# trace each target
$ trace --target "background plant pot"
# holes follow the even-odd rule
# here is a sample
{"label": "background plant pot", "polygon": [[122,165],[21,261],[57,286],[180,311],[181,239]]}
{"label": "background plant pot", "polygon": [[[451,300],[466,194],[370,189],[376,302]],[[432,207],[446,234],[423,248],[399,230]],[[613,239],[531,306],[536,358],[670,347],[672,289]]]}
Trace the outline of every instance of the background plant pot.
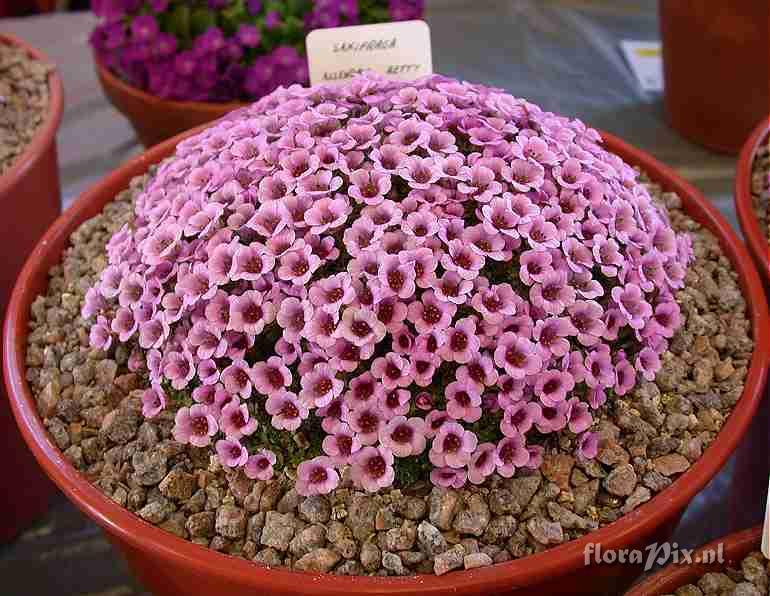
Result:
{"label": "background plant pot", "polygon": [[743,395],[719,436],[690,470],[654,499],[612,524],[585,537],[521,560],[466,572],[412,578],[346,577],[291,572],[283,569],[269,569],[202,548],[148,524],[110,500],[79,475],[52,442],[40,420],[25,377],[24,353],[31,301],[46,287],[48,268],[57,263],[72,231],[83,221],[97,214],[133,177],[172,153],[176,143],[194,130],[155,147],[115,171],[85,194],[56,222],[32,254],[18,280],[4,328],[3,343],[9,355],[4,362],[5,381],[11,395],[17,421],[29,446],[46,471],[78,507],[103,527],[114,545],[124,554],[136,576],[157,596],[200,593],[210,596],[244,596],[256,593],[334,595],[342,594],[437,595],[526,594],[536,589],[540,594],[620,594],[642,570],[630,565],[584,565],[584,555],[587,544],[601,544],[603,549],[636,548],[666,540],[690,500],[718,472],[742,436],[758,406],[766,378],[770,351],[770,321],[759,278],[744,247],[724,219],[695,189],[651,157],[607,134],[607,147],[646,172],[666,189],[679,193],[688,212],[717,235],[727,255],[737,269],[757,339]]}
{"label": "background plant pot", "polygon": [[[745,439],[738,449],[730,495],[732,525],[737,528],[746,527],[762,521],[767,497],[767,478],[770,471],[770,446],[767,435],[768,423],[770,419],[770,401],[765,399]],[[749,249],[764,280],[766,289],[770,289],[770,247],[766,236],[760,227],[752,196],[752,175],[754,159],[760,146],[770,141],[770,117],[766,117],[756,127],[744,145],[739,158],[734,191],[735,203],[738,219]]]}
{"label": "background plant pot", "polygon": [[[3,256],[0,262],[0,312],[5,312],[14,282],[25,260],[39,239],[60,213],[61,201],[56,142],[56,137],[63,110],[63,89],[60,77],[54,70],[49,76],[50,99],[47,115],[28,145],[10,168],[0,175],[0,203],[3,207],[3,215],[0,219],[0,236],[3,242]],[[47,509],[51,497],[55,492],[55,487],[42,472],[26,447],[14,422],[8,402],[3,394],[0,398],[0,449],[4,455],[3,473],[0,477],[0,543],[7,541]],[[50,63],[46,56],[12,35],[0,34],[0,44],[16,46],[23,49],[33,58]]]}
{"label": "background plant pot", "polygon": [[770,286],[770,246],[767,238],[760,227],[756,212],[753,205],[751,182],[754,159],[761,144],[770,142],[770,116],[766,116],[755,128],[743,145],[738,164],[735,183],[734,198],[738,219],[749,249],[757,264],[758,269],[764,277],[766,283]]}
{"label": "background plant pot", "polygon": [[753,528],[732,534],[714,541],[698,549],[693,555],[693,560],[702,557],[703,552],[717,552],[721,545],[724,555],[724,563],[704,564],[677,564],[673,563],[636,585],[626,593],[626,596],[656,596],[673,593],[676,589],[691,583],[696,584],[698,579],[707,572],[717,572],[721,570],[728,564],[739,564],[742,559],[752,551],[758,551],[761,545],[762,527],[758,526]]}
{"label": "background plant pot", "polygon": [[687,138],[714,150],[736,154],[753,126],[767,111],[770,100],[770,57],[768,0],[731,0],[727,2],[696,0],[659,0],[659,7],[663,52],[665,87],[665,109],[669,124]]}
{"label": "background plant pot", "polygon": [[248,104],[235,102],[229,103],[186,102],[167,100],[154,96],[136,88],[123,81],[102,64],[94,54],[96,71],[105,94],[112,104],[130,121],[144,147],[150,147],[194,127],[216,120],[235,110],[243,107]]}

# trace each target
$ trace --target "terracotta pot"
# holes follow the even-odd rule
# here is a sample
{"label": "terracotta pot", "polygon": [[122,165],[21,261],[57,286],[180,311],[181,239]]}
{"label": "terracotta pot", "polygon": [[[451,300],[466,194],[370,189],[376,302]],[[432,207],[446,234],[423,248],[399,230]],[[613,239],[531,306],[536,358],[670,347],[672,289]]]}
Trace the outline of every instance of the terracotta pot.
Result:
{"label": "terracotta pot", "polygon": [[[673,593],[682,586],[693,583],[697,583],[701,576],[709,572],[719,572],[727,565],[739,564],[742,559],[752,551],[758,551],[761,545],[762,527],[758,526],[753,528],[732,534],[714,541],[695,551],[692,556],[693,563],[673,563],[636,585],[626,593],[626,596],[656,596]],[[694,563],[704,560],[704,553],[708,553],[705,557],[712,557],[721,550],[723,553],[724,563]]]}
{"label": "terracotta pot", "polygon": [[751,181],[754,158],[761,144],[770,142],[770,117],[765,117],[755,128],[743,146],[739,159],[736,176],[735,187],[735,203],[738,219],[750,251],[760,272],[764,277],[766,283],[770,285],[770,246],[767,238],[760,228],[756,212],[753,205],[751,189]]}
{"label": "terracotta pot", "polygon": [[[765,399],[762,404],[748,433],[737,451],[730,491],[730,511],[732,526],[736,528],[747,527],[761,521],[764,516],[767,486],[766,480],[770,471],[770,442],[767,435],[768,424],[770,420],[770,400]],[[754,158],[761,144],[770,142],[770,117],[766,117],[755,129],[746,142],[741,152],[737,169],[734,195],[737,214],[742,231],[760,274],[764,277],[766,289],[770,289],[770,245],[760,226],[753,204],[751,181]]]}
{"label": "terracotta pot", "polygon": [[95,67],[104,92],[110,101],[131,123],[142,144],[146,147],[150,147],[194,127],[214,121],[235,110],[243,107],[248,104],[235,102],[225,103],[187,102],[167,100],[154,96],[126,83],[104,66],[94,54]]}
{"label": "terracotta pot", "polygon": [[115,171],[83,196],[57,221],[29,259],[18,280],[4,328],[3,341],[8,354],[4,364],[4,374],[20,428],[41,465],[77,506],[104,528],[140,580],[157,596],[199,593],[209,596],[244,596],[259,593],[333,595],[343,594],[438,595],[526,594],[537,588],[539,594],[620,593],[641,571],[632,565],[584,565],[584,548],[590,543],[600,543],[604,549],[642,548],[648,543],[667,539],[673,526],[694,495],[718,472],[739,441],[758,406],[766,378],[770,351],[770,321],[759,278],[744,247],[721,215],[698,191],[651,157],[607,134],[607,148],[643,169],[666,189],[679,193],[689,213],[719,237],[729,259],[735,264],[757,338],[744,392],[717,439],[678,481],[633,513],[592,534],[525,559],[466,572],[411,578],[349,577],[315,574],[302,574],[280,569],[269,569],[205,549],[149,525],[99,492],[69,464],[52,442],[40,420],[25,377],[24,353],[31,301],[46,287],[48,268],[57,263],[72,231],[84,220],[95,215],[135,176],[170,154],[183,135],[159,145]]}
{"label": "terracotta pot", "polygon": [[[3,241],[3,254],[0,267],[0,312],[4,313],[13,285],[26,258],[45,231],[60,214],[61,202],[56,142],[56,136],[63,112],[63,87],[59,75],[54,71],[49,75],[50,98],[48,114],[28,145],[10,168],[0,175],[0,202],[3,206],[3,215],[0,219],[0,237]],[[41,471],[25,446],[12,417],[8,403],[3,394],[0,398],[0,449],[4,455],[3,473],[0,477],[0,544],[10,539],[47,509],[50,498],[55,492],[55,487]],[[38,60],[51,63],[45,55],[12,35],[0,34],[0,44],[11,45],[25,49],[30,56]],[[17,487],[25,487],[21,493]]]}
{"label": "terracotta pot", "polygon": [[770,102],[770,57],[768,0],[732,0],[725,2],[702,0],[659,0],[660,25],[663,47],[665,89],[664,104],[669,124],[684,136],[711,149],[732,154],[737,153],[756,122],[767,113]]}

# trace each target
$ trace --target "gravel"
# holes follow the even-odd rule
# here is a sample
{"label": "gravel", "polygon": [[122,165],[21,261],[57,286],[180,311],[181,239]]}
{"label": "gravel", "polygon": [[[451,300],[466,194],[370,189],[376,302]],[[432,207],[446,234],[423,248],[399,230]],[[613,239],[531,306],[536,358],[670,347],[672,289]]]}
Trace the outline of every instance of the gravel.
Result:
{"label": "gravel", "polygon": [[48,76],[52,69],[49,65],[30,58],[24,50],[0,42],[0,175],[8,170],[32,139],[38,128],[42,123],[48,110],[49,96]]}
{"label": "gravel", "polygon": [[264,565],[329,572],[342,575],[376,575],[441,574],[520,558],[578,537],[614,521],[651,499],[690,467],[713,440],[741,394],[753,346],[750,324],[736,274],[713,236],[679,210],[679,198],[650,184],[651,192],[668,207],[674,228],[692,233],[695,259],[686,277],[686,287],[676,295],[687,322],[672,340],[656,381],[640,383],[630,395],[618,397],[598,411],[596,426],[601,438],[598,458],[592,461],[575,461],[572,441],[564,435],[547,444],[542,468],[536,471],[520,470],[509,480],[494,476],[484,485],[457,490],[433,488],[423,483],[370,495],[355,490],[345,483],[330,495],[301,498],[291,488],[292,480],[284,475],[267,482],[249,480],[240,472],[227,471],[210,458],[210,450],[176,444],[172,439],[173,413],[167,412],[150,421],[142,420],[140,398],[147,379],[128,370],[129,347],[119,345],[107,354],[89,349],[86,323],[78,316],[85,291],[106,264],[104,245],[113,232],[132,219],[132,200],[147,179],[138,178],[97,216],[76,230],[60,264],[51,269],[48,291],[33,302],[26,360],[27,374],[42,417],[55,442],[75,466],[107,496],[144,519],[187,540]]}
{"label": "gravel", "polygon": [[759,596],[768,594],[768,571],[770,571],[770,564],[760,552],[752,552],[742,560],[739,566],[729,566],[720,572],[713,572],[705,573],[696,583],[688,584],[677,589],[675,593],[664,595],[665,596]]}
{"label": "gravel", "polygon": [[766,237],[770,240],[770,138],[767,138],[759,147],[754,159],[752,172],[751,189],[754,205],[762,231]]}

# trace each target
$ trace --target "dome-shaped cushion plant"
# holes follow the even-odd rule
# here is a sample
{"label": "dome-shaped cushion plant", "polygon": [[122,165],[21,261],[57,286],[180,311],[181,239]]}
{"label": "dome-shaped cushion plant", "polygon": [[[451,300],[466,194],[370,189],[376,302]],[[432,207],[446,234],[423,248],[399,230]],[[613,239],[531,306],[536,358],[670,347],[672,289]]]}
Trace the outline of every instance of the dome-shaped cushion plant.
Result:
{"label": "dome-shaped cushion plant", "polygon": [[300,495],[331,492],[347,476],[356,487],[372,491],[425,478],[442,487],[481,483],[493,473],[510,478],[518,467],[539,467],[543,444],[566,436],[581,459],[595,457],[597,444],[591,412],[658,372],[661,356],[682,320],[672,292],[681,287],[692,251],[688,235],[677,235],[632,168],[602,148],[597,131],[494,89],[435,76],[407,84],[364,75],[343,86],[281,88],[242,112],[179,144],[175,156],[162,164],[136,202],[135,220],[108,243],[109,264],[87,296],[82,316],[92,318],[91,344],[106,349],[115,341],[132,346],[131,367],[146,370],[152,386],[144,394],[144,416],[175,415],[174,439],[213,450],[223,467],[242,468],[250,478],[268,479],[279,466],[295,477]]}

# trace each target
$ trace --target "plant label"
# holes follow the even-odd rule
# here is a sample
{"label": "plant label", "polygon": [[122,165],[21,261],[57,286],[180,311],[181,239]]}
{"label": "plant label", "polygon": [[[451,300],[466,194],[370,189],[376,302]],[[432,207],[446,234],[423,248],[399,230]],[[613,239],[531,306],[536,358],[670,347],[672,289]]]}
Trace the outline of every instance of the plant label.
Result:
{"label": "plant label", "polygon": [[430,30],[426,22],[418,20],[312,30],[307,36],[306,43],[311,85],[342,83],[362,72],[373,71],[394,79],[412,80],[432,73],[432,59]]}

